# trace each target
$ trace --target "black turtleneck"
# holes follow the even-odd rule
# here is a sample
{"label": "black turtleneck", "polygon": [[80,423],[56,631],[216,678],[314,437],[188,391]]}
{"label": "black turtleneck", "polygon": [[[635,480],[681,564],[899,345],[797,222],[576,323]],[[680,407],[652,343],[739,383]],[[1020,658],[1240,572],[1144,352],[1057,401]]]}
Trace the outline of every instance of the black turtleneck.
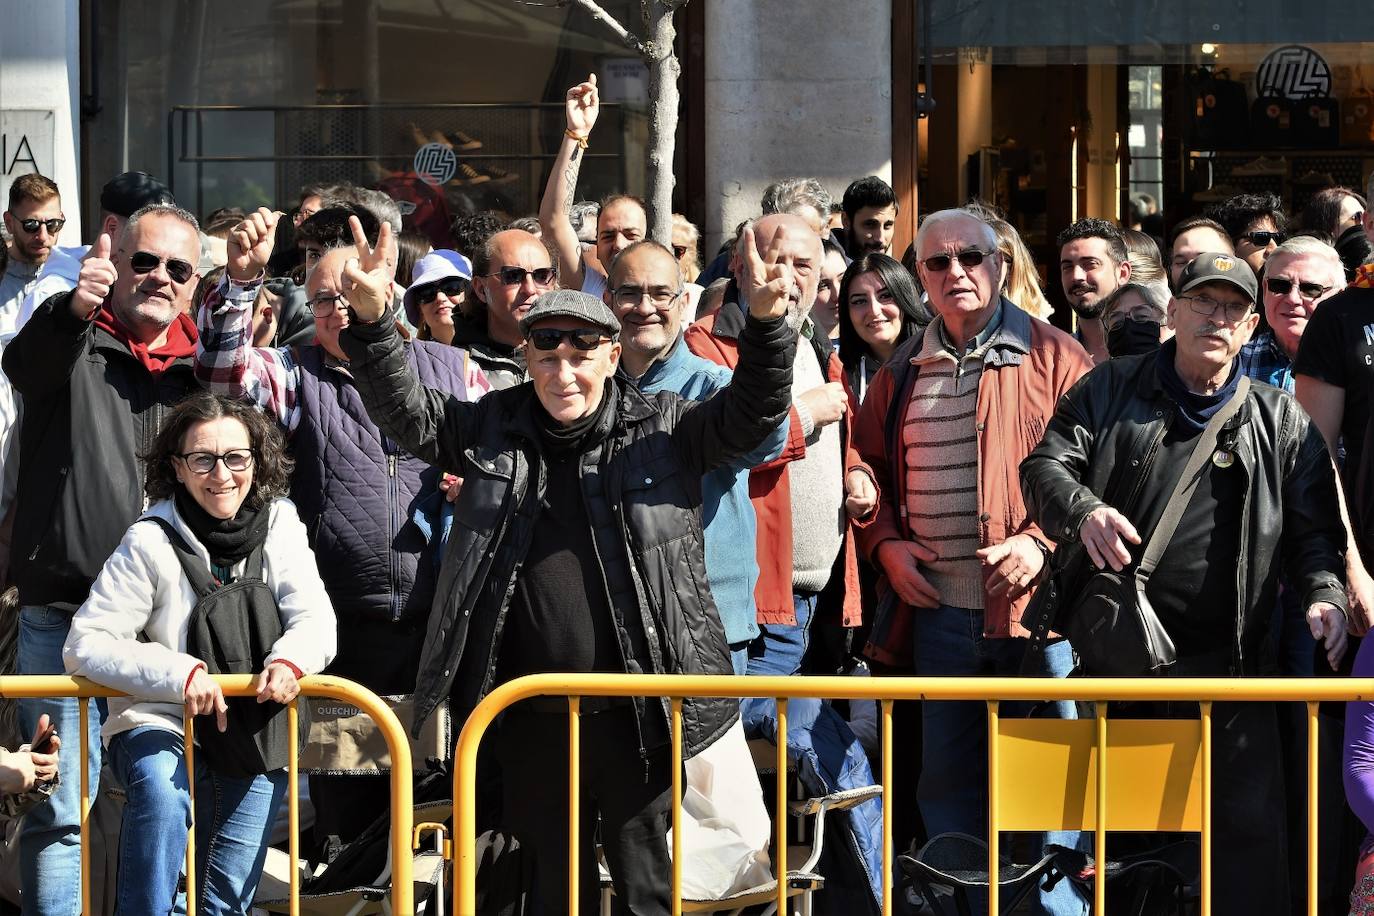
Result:
{"label": "black turtleneck", "polygon": [[580,477],[581,457],[606,437],[613,414],[614,385],[609,379],[599,407],[586,417],[566,426],[558,424],[540,406],[535,406],[540,449],[548,477],[529,548],[517,579],[502,638],[500,677],[502,681],[526,674],[546,672],[602,672],[621,673],[625,671],[602,571],[597,556]]}

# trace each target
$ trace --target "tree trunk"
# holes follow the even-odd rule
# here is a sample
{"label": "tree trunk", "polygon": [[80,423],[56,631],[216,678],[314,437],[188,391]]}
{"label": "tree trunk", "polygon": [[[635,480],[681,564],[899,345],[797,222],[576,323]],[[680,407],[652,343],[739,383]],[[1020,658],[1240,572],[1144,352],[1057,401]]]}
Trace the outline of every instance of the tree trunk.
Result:
{"label": "tree trunk", "polygon": [[676,133],[679,109],[679,86],[680,64],[674,53],[675,31],[672,6],[662,0],[651,0],[646,5],[648,36],[645,46],[649,53],[646,62],[649,69],[650,127],[647,179],[648,226],[650,237],[664,245],[671,246],[672,199],[675,182],[674,167]]}

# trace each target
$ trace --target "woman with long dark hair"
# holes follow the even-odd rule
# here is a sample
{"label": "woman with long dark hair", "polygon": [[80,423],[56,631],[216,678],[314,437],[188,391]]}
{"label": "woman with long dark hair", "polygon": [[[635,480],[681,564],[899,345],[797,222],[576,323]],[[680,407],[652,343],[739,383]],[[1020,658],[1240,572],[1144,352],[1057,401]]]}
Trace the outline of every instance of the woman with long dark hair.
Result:
{"label": "woman with long dark hair", "polygon": [[851,263],[842,277],[839,294],[839,355],[855,397],[861,404],[869,382],[900,344],[930,323],[932,316],[923,304],[912,276],[898,261],[882,253],[869,253]]}
{"label": "woman with long dark hair", "polygon": [[[273,817],[287,788],[285,716],[277,714],[299,694],[298,677],[323,670],[335,653],[336,621],[295,506],[284,497],[292,467],[277,423],[251,404],[197,391],[170,412],[145,459],[148,506],[105,565],[74,619],[63,651],[67,670],[129,695],[110,699],[102,732],[110,768],[128,794],[119,843],[118,913],[167,913],[173,911],[193,813],[183,750],[184,716],[198,716],[195,803],[197,912],[247,915],[263,866]],[[226,700],[212,673],[255,673],[256,697]]]}

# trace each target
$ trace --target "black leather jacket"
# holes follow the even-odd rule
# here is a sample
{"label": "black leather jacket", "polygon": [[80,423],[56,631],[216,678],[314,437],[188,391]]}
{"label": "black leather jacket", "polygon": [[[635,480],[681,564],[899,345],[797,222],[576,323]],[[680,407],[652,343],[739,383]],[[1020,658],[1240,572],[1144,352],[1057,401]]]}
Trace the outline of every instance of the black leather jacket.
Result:
{"label": "black leather jacket", "polygon": [[[1234,675],[1271,672],[1271,621],[1279,573],[1301,594],[1304,606],[1326,600],[1344,609],[1347,605],[1343,583],[1345,532],[1340,520],[1333,466],[1320,433],[1290,393],[1256,382],[1239,412],[1222,428],[1217,447],[1233,452],[1248,481],[1237,560],[1237,604],[1231,670]],[[1175,405],[1159,384],[1154,353],[1112,360],[1087,374],[1063,397],[1038,447],[1021,464],[1020,477],[1029,513],[1061,546],[1056,562],[1067,571],[1083,570],[1062,583],[1065,596],[1076,595],[1090,567],[1077,540],[1082,522],[1110,493],[1112,506],[1130,517],[1130,507],[1162,494],[1139,493],[1175,412]],[[1149,532],[1141,530],[1142,542],[1148,542]]]}
{"label": "black leather jacket", "polygon": [[[581,458],[582,489],[626,668],[631,673],[730,674],[731,666],[723,629],[707,583],[700,511],[702,474],[755,449],[788,415],[796,336],[781,319],[763,323],[750,319],[741,338],[741,358],[730,385],[703,403],[666,393],[648,396],[614,379],[606,383],[615,408],[605,413],[606,435]],[[531,382],[488,394],[474,405],[419,386],[404,356],[400,339],[390,321],[349,327],[340,337],[359,391],[376,425],[416,456],[464,476],[449,545],[443,560],[416,684],[416,730],[447,695],[460,722],[494,685],[503,626],[519,570],[528,550],[546,476],[534,417],[539,405]],[[719,737],[734,721],[739,703],[729,698],[684,701],[684,754],[691,756]],[[666,734],[667,704],[638,702],[641,736]]]}

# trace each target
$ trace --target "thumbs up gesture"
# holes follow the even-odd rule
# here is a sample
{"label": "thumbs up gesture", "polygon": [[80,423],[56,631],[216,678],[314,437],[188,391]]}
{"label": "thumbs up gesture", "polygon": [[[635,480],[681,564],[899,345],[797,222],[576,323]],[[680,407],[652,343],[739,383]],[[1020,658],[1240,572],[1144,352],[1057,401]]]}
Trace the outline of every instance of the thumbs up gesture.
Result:
{"label": "thumbs up gesture", "polygon": [[226,270],[231,278],[238,283],[247,283],[256,279],[262,274],[272,255],[275,239],[275,230],[282,213],[262,207],[247,215],[230,233],[226,246],[227,259]]}
{"label": "thumbs up gesture", "polygon": [[74,315],[83,320],[93,320],[119,276],[111,259],[111,239],[107,233],[102,233],[83,260],[78,279],[71,301],[71,307]]}

